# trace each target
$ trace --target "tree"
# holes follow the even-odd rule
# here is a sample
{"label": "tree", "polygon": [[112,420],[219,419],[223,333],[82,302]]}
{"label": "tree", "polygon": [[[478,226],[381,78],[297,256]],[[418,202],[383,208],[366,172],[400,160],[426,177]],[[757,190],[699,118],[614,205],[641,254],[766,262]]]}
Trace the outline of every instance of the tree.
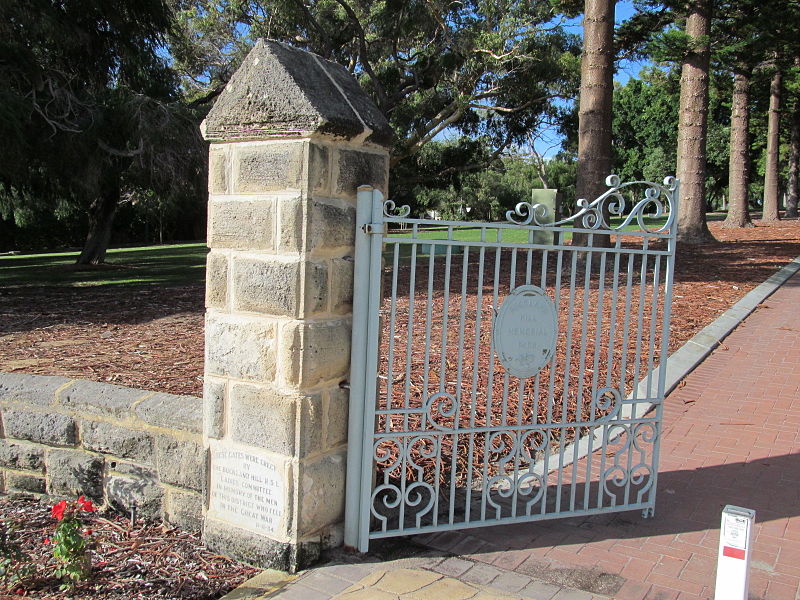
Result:
{"label": "tree", "polygon": [[779,219],[779,191],[778,170],[780,135],[779,131],[780,125],[780,111],[782,80],[782,72],[780,68],[776,68],[770,81],[770,98],[768,118],[767,144],[764,189],[764,195],[762,221],[775,221]]}
{"label": "tree", "polygon": [[693,0],[688,4],[685,29],[688,45],[682,62],[677,153],[677,176],[681,183],[680,201],[678,219],[678,240],[691,244],[699,244],[712,239],[705,220],[706,202],[705,190],[706,166],[706,146],[708,119],[709,87],[709,63],[710,55],[709,40],[712,0]]}
{"label": "tree", "polygon": [[[581,63],[581,86],[579,103],[578,150],[576,196],[591,202],[605,191],[605,179],[611,173],[612,161],[611,141],[614,57],[614,3],[609,0],[586,0],[584,12],[584,45]],[[572,241],[576,244],[586,244],[588,240],[587,234],[578,234]],[[597,242],[610,243],[608,236],[599,236]]]}
{"label": "tree", "polygon": [[445,132],[485,140],[493,150],[483,163],[449,164],[444,169],[473,171],[487,166],[512,144],[523,142],[528,132],[538,126],[543,116],[557,112],[551,101],[555,97],[574,98],[578,40],[556,21],[556,10],[549,3],[514,0],[472,0],[465,2],[437,2],[418,0],[403,2],[358,2],[351,0],[322,0],[308,3],[295,0],[174,0],[180,26],[173,42],[176,68],[184,74],[184,87],[201,103],[218,93],[242,56],[259,36],[275,39],[306,49],[346,66],[387,117],[397,134],[392,154],[392,195],[410,195],[410,189],[420,181],[415,156],[430,142]]}
{"label": "tree", "polygon": [[88,216],[88,235],[79,263],[103,262],[116,209],[143,185],[164,193],[184,194],[202,171],[202,154],[190,146],[197,137],[195,120],[181,104],[176,80],[163,55],[164,36],[171,24],[171,12],[163,0],[72,0],[55,3],[44,0],[1,3],[0,7],[0,74],[5,82],[0,91],[0,133],[5,141],[0,150],[0,185],[8,203],[41,202],[53,207],[62,202],[81,207]]}

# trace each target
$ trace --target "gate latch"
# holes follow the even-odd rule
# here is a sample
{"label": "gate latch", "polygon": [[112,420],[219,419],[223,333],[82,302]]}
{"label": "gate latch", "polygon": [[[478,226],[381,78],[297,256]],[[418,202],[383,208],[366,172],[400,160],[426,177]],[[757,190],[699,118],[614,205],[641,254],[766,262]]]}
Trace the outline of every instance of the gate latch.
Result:
{"label": "gate latch", "polygon": [[365,224],[361,227],[365,234],[383,234],[385,231],[383,223],[376,223],[374,224]]}

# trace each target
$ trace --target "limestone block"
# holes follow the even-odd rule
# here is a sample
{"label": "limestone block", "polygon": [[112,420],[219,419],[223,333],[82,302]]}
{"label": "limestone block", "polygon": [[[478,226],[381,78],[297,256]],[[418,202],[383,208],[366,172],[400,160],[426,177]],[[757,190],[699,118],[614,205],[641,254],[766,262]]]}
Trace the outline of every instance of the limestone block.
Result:
{"label": "limestone block", "polygon": [[138,400],[152,393],[142,390],[123,387],[104,383],[80,380],[76,380],[73,384],[59,394],[59,400],[61,405],[69,409],[93,415],[110,416],[121,420],[127,418],[130,413],[130,407]]}
{"label": "limestone block", "polygon": [[228,166],[227,155],[223,148],[216,148],[212,146],[209,152],[209,180],[208,191],[212,194],[225,194],[228,190],[228,174],[227,176]]}
{"label": "limestone block", "polygon": [[167,500],[164,509],[164,516],[166,521],[185,530],[198,532],[202,529],[203,521],[203,504],[201,495],[196,493],[179,491],[175,489],[169,489],[167,492]]}
{"label": "limestone block", "polygon": [[327,146],[311,143],[309,144],[308,167],[308,189],[311,193],[326,194],[329,192],[331,171],[330,166],[330,156],[331,152]]}
{"label": "limestone block", "polygon": [[369,185],[380,190],[386,195],[388,180],[388,154],[376,154],[352,150],[340,149],[338,153],[338,175],[335,185],[335,194],[347,198],[355,198],[358,186]]}
{"label": "limestone block", "polygon": [[34,442],[63,446],[73,446],[77,440],[75,420],[71,416],[55,413],[40,413],[12,410],[6,410],[3,414],[3,418],[6,436],[12,438],[27,440]]}
{"label": "limestone block", "polygon": [[203,413],[203,430],[205,435],[213,439],[220,439],[224,436],[225,426],[225,380],[217,380],[210,377],[205,377],[204,382]]}
{"label": "limestone block", "polygon": [[355,238],[355,208],[348,205],[312,200],[309,205],[308,212],[309,221],[307,246],[309,250],[329,248],[353,247]]}
{"label": "limestone block", "polygon": [[44,450],[40,447],[34,445],[21,442],[10,442],[3,439],[0,443],[0,466],[15,469],[33,471],[39,471],[43,469],[44,465]]}
{"label": "limestone block", "polygon": [[6,485],[9,491],[15,491],[42,494],[46,492],[46,482],[44,478],[26,474],[18,473],[6,473]]}
{"label": "limestone block", "polygon": [[295,572],[312,564],[319,559],[321,548],[319,542],[305,542],[297,544],[274,540],[237,527],[229,523],[206,517],[203,528],[203,541],[207,547],[217,552],[251,564],[291,572]]}
{"label": "limestone block", "polygon": [[206,274],[206,291],[205,302],[206,307],[224,308],[227,304],[228,292],[228,257],[220,253],[210,252],[207,257]]}
{"label": "limestone block", "polygon": [[286,456],[303,456],[320,450],[322,429],[322,400],[320,395],[306,396],[285,396],[270,387],[234,383],[231,394],[230,434],[233,441],[262,448]]}
{"label": "limestone block", "polygon": [[205,453],[201,445],[195,442],[178,440],[165,436],[159,436],[156,443],[157,449],[156,459],[159,477],[162,482],[186,488],[202,491],[205,486],[205,476],[206,468]]}
{"label": "limestone block", "polygon": [[73,497],[84,495],[100,503],[103,498],[103,471],[104,461],[102,457],[78,450],[48,450],[46,456],[46,464],[48,484],[48,491],[50,495]]}
{"label": "limestone block", "polygon": [[275,200],[270,198],[260,199],[248,199],[226,200],[214,198],[209,202],[208,235],[208,246],[214,249],[271,250],[273,246],[273,237]]}
{"label": "limestone block", "polygon": [[275,327],[272,321],[261,318],[208,312],[206,318],[205,367],[208,374],[220,376],[226,376],[253,381],[271,381],[275,373]]}
{"label": "limestone block", "polygon": [[342,258],[330,259],[330,311],[336,314],[350,314],[352,311],[353,293],[354,273],[354,261],[352,257],[346,257]]}
{"label": "limestone block", "polygon": [[104,487],[107,501],[114,509],[125,514],[130,514],[131,510],[135,507],[137,517],[146,520],[153,520],[160,519],[163,514],[163,503],[164,491],[159,483],[158,475],[154,470],[134,464],[126,463],[116,463],[113,470],[109,470],[104,479]]}
{"label": "limestone block", "polygon": [[298,317],[301,291],[300,284],[302,265],[299,261],[288,261],[273,257],[264,259],[249,257],[235,257],[233,263],[234,308],[238,310],[263,313],[278,316]]}
{"label": "limestone block", "polygon": [[296,142],[259,144],[255,146],[247,146],[236,149],[237,156],[234,189],[234,193],[264,193],[281,190],[300,188],[303,171],[303,142]]}
{"label": "limestone block", "polygon": [[181,396],[164,393],[155,393],[135,406],[135,416],[147,424],[169,429],[200,434],[203,426],[202,407],[201,399],[189,396]]}
{"label": "limestone block", "polygon": [[153,452],[154,444],[151,435],[146,432],[133,430],[103,422],[84,421],[81,427],[82,444],[84,448],[102,453],[109,454],[122,458],[128,458],[150,463],[153,459]]}
{"label": "limestone block", "polygon": [[325,447],[330,448],[347,442],[348,432],[349,394],[348,390],[342,389],[336,389],[330,392],[327,409],[327,415],[325,437]]}
{"label": "limestone block", "polygon": [[300,252],[306,249],[305,238],[305,202],[299,197],[280,198],[277,203],[279,218],[277,238],[277,250],[282,253]]}
{"label": "limestone block", "polygon": [[20,402],[42,407],[48,407],[54,402],[56,390],[71,380],[66,378],[58,377],[0,373],[0,403],[6,404]]}
{"label": "limestone block", "polygon": [[348,319],[311,322],[292,322],[285,324],[281,333],[280,354],[280,364],[281,374],[285,383],[290,386],[304,387],[313,386],[321,381],[346,377],[349,370],[351,325]]}
{"label": "limestone block", "polygon": [[301,529],[297,534],[301,537],[325,526],[342,521],[344,512],[346,464],[346,450],[329,454],[309,462],[302,462],[299,466],[299,496],[300,512],[299,521]]}

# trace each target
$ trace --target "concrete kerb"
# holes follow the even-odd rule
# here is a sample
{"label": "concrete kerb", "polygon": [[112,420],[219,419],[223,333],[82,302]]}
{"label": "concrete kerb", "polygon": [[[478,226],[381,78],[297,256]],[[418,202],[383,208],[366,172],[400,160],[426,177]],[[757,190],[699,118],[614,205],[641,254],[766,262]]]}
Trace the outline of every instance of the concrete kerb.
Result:
{"label": "concrete kerb", "polygon": [[[666,365],[665,384],[665,397],[712,352],[739,325],[762,303],[790,278],[800,270],[800,255],[748,293],[735,304],[694,336],[680,348],[668,357]],[[589,454],[590,442],[593,449],[602,447],[596,443],[604,431],[596,431],[594,435],[581,438],[577,443],[577,453],[573,453],[574,444],[567,445],[564,452],[563,467],[584,458]],[[640,398],[651,396],[648,389],[648,380],[652,377],[650,386],[656,385],[656,375],[654,371],[642,377],[636,390]],[[637,410],[639,417],[643,416],[655,407],[653,403],[638,405]],[[531,469],[538,473],[544,473],[544,461],[540,461]],[[609,431],[608,437],[609,441],[623,433],[619,427],[616,431]],[[622,418],[631,418],[631,406],[624,406]]]}

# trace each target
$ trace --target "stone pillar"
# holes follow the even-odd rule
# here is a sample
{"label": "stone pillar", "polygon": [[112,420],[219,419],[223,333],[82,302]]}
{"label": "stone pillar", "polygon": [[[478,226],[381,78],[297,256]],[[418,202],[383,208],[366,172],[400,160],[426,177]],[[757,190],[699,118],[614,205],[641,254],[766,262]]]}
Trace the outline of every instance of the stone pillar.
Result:
{"label": "stone pillar", "polygon": [[293,571],[313,561],[324,547],[341,544],[344,507],[348,393],[341,385],[349,377],[356,188],[368,184],[386,192],[391,131],[385,119],[343,67],[277,42],[260,40],[231,80],[203,123],[203,134],[210,143],[205,382],[204,399],[204,440],[209,460],[204,538],[212,549],[251,563]]}

